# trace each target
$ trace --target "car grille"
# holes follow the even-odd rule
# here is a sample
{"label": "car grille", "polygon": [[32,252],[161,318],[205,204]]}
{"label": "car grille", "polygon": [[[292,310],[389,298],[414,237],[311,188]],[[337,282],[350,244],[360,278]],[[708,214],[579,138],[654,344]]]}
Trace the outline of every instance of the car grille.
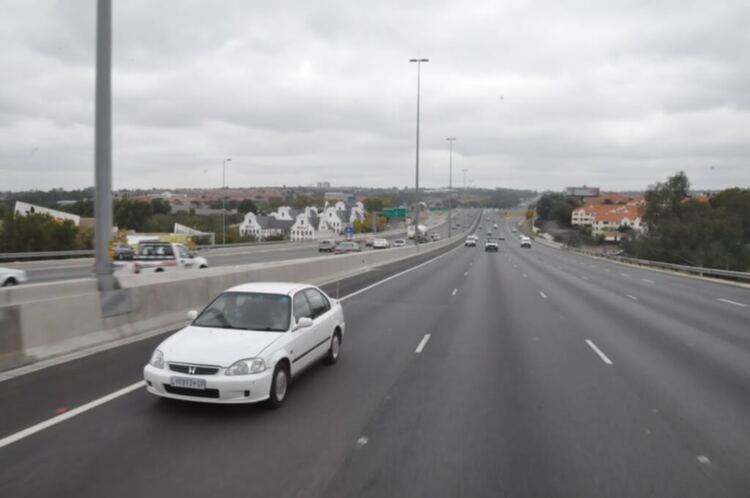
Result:
{"label": "car grille", "polygon": [[164,384],[164,388],[168,393],[178,395],[198,397],[209,398],[219,398],[219,389],[196,389],[180,387],[173,386],[168,384]]}
{"label": "car grille", "polygon": [[[170,370],[181,373],[196,375],[212,375],[218,373],[219,369],[218,367],[213,367],[192,365],[174,364],[169,363]],[[195,371],[191,371],[192,368]]]}

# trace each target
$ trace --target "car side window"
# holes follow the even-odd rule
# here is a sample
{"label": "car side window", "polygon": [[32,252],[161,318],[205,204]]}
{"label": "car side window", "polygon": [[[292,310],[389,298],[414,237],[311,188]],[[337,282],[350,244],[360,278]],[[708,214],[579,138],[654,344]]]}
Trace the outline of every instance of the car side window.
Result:
{"label": "car side window", "polygon": [[308,317],[312,318],[312,312],[308,301],[306,297],[303,292],[299,292],[294,296],[293,303],[293,310],[295,321],[299,321],[302,317]]}
{"label": "car side window", "polygon": [[185,248],[181,246],[177,246],[178,254],[179,252],[179,257],[186,259],[190,259],[191,257],[187,250]]}
{"label": "car side window", "polygon": [[315,318],[327,312],[330,308],[330,304],[326,298],[316,289],[306,289],[304,292],[307,297],[312,309],[312,316]]}

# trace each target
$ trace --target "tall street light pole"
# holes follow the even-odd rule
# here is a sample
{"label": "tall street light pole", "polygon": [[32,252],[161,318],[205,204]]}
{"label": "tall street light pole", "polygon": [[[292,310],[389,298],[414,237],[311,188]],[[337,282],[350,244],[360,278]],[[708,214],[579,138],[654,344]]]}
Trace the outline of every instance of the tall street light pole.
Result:
{"label": "tall street light pole", "polygon": [[452,158],[453,142],[457,139],[453,137],[449,137],[445,139],[449,142],[450,147],[449,164],[449,183],[448,206],[448,239],[452,238]]}
{"label": "tall street light pole", "polygon": [[[464,202],[465,204],[466,194],[466,190],[467,186],[466,181],[466,174],[468,171],[468,169],[462,169],[463,174],[464,194]],[[463,208],[464,228],[466,225],[466,207],[464,204]]]}
{"label": "tall street light pole", "polygon": [[95,109],[95,269],[99,291],[112,291],[115,286],[112,267],[109,258],[109,245],[112,238],[112,193],[111,150],[111,63],[112,15],[111,0],[97,0],[96,54]]}
{"label": "tall street light pole", "polygon": [[222,225],[223,231],[222,244],[226,244],[226,194],[225,190],[226,188],[226,163],[231,161],[231,158],[225,158],[222,162],[223,171],[222,182]]}
{"label": "tall street light pole", "polygon": [[429,59],[423,58],[418,58],[416,59],[410,59],[410,63],[417,63],[418,72],[417,85],[417,114],[416,137],[416,171],[415,192],[415,196],[414,237],[415,244],[419,243],[419,178],[419,152],[420,130],[420,95],[421,73],[421,63],[429,62]]}

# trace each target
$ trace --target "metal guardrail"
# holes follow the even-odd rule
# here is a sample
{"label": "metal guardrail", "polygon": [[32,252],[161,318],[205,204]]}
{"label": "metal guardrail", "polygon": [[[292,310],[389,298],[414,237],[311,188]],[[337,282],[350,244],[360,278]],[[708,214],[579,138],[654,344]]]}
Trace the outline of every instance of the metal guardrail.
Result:
{"label": "metal guardrail", "polygon": [[713,276],[728,279],[734,279],[746,281],[750,281],[750,273],[703,267],[698,267],[634,258],[591,251],[586,251],[578,249],[572,249],[576,252],[591,256],[601,257],[617,261],[643,266],[670,270],[694,274],[701,276]]}

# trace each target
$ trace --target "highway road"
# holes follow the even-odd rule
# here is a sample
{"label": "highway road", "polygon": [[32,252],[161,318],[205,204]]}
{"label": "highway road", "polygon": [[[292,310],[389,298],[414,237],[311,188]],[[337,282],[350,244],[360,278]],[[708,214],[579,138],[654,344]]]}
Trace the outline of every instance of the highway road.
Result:
{"label": "highway road", "polygon": [[[283,244],[272,244],[265,246],[252,246],[221,248],[215,248],[200,252],[200,255],[206,257],[210,267],[230,266],[253,263],[290,260],[318,256],[318,241]],[[78,258],[65,260],[49,260],[29,262],[9,263],[0,262],[0,266],[22,269],[26,271],[30,283],[57,282],[67,280],[85,278],[92,278],[94,258]],[[438,215],[431,218],[430,230],[439,233],[444,239],[448,234],[448,229],[443,216]],[[397,233],[388,232],[387,239],[392,241],[398,238],[406,238],[406,232]],[[320,256],[334,256],[329,253],[325,253]],[[363,247],[364,251],[372,248]]]}
{"label": "highway road", "polygon": [[[497,254],[474,248],[458,247],[416,267],[398,263],[341,282],[347,326],[340,363],[332,367],[316,366],[294,381],[285,406],[274,412],[259,406],[219,406],[164,401],[147,394],[140,383],[142,367],[160,336],[0,382],[0,489],[5,497],[251,496],[300,497],[748,497],[750,490],[750,289],[610,263],[535,244],[524,250],[503,221],[498,230],[507,235]],[[50,426],[27,436],[21,430],[46,420]],[[81,414],[70,410],[92,402]]]}

